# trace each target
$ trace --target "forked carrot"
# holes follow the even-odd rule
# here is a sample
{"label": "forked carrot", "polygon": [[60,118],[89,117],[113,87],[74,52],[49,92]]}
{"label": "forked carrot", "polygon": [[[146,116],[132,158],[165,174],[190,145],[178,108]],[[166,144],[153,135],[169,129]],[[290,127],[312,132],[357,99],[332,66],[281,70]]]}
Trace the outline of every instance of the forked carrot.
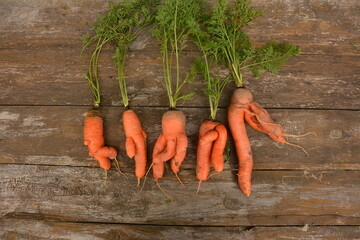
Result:
{"label": "forked carrot", "polygon": [[123,122],[126,138],[126,150],[127,154],[130,158],[134,158],[135,164],[135,174],[139,181],[145,174],[146,170],[147,159],[146,152],[146,140],[147,136],[145,132],[142,128],[141,123],[136,113],[132,110],[129,109],[123,112]]}
{"label": "forked carrot", "polygon": [[92,109],[88,111],[88,112],[85,118],[84,133],[84,144],[88,146],[89,151],[89,155],[94,158],[99,162],[101,168],[108,170],[110,169],[111,165],[110,159],[115,159],[117,155],[117,151],[113,148],[104,146],[103,127],[103,121],[100,110],[96,109]]}
{"label": "forked carrot", "polygon": [[171,110],[166,112],[165,112],[162,118],[162,132],[159,136],[155,144],[153,154],[153,174],[156,179],[161,178],[163,174],[164,162],[171,160],[171,169],[176,175],[179,171],[180,165],[185,159],[188,142],[186,135],[185,122],[185,116],[183,112],[175,110]]}

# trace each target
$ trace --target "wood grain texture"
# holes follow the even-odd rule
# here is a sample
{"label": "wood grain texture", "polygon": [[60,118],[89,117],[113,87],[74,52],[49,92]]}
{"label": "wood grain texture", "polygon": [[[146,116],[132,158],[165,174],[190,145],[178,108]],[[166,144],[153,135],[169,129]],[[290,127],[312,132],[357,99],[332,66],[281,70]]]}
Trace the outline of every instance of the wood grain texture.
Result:
{"label": "wood grain texture", "polygon": [[0,222],[1,227],[0,232],[0,238],[4,240],[36,239],[40,240],[44,239],[55,240],[71,240],[75,239],[80,240],[129,240],[133,239],[139,240],[144,239],[157,239],[161,240],[178,238],[181,239],[193,239],[216,240],[220,239],[235,240],[241,239],[246,240],[271,239],[292,239],[295,235],[298,240],[318,239],[333,240],[352,240],[359,236],[360,238],[360,226],[310,226],[306,225],[301,227],[254,227],[250,228],[238,227],[212,227],[178,226],[164,226],[113,224],[81,223],[75,223],[34,220],[2,219]]}
{"label": "wood grain texture", "polygon": [[[270,110],[271,115],[275,121],[281,124],[287,132],[294,134],[303,134],[307,132],[316,132],[316,136],[310,135],[300,138],[289,138],[289,141],[303,146],[309,152],[310,158],[298,148],[274,142],[264,134],[256,132],[248,127],[248,131],[255,160],[255,169],[292,169],[309,170],[313,169],[326,170],[359,170],[360,150],[359,146],[360,130],[359,111],[343,111]],[[0,150],[0,163],[43,164],[50,165],[97,166],[97,162],[87,155],[87,148],[83,144],[83,123],[88,107],[6,107],[2,106],[0,110],[0,141],[2,146]],[[133,172],[133,161],[127,157],[124,149],[125,139],[121,118],[123,108],[109,107],[111,108],[103,108],[105,123],[105,133],[106,143],[110,146],[116,147],[119,151],[118,158],[126,171]],[[189,145],[187,157],[181,167],[185,168],[195,168],[195,160],[199,126],[210,112],[205,108],[183,108],[187,118],[187,134],[189,138]],[[132,108],[137,112],[148,135],[148,153],[150,158],[154,142],[161,130],[161,117],[166,108]],[[237,162],[231,138],[227,144],[232,148],[231,158],[226,164],[226,169],[236,169]],[[219,120],[226,124],[226,109],[220,109]]]}
{"label": "wood grain texture", "polygon": [[[359,55],[360,40],[359,35],[360,31],[355,22],[360,20],[356,10],[360,8],[359,4],[356,0],[346,1],[294,1],[282,0],[270,1],[258,0],[253,3],[268,13],[256,22],[256,27],[248,29],[255,41],[260,44],[271,38],[292,42],[302,47],[304,54],[291,60],[282,70],[281,75],[265,74],[263,78],[255,79],[249,74],[245,74],[246,84],[263,103],[265,107],[288,108],[319,108],[342,109],[359,109],[360,87],[358,79],[360,62]],[[0,62],[2,66],[0,73],[2,94],[0,96],[0,104],[47,105],[87,105],[92,103],[92,97],[78,63],[81,44],[80,37],[89,31],[89,25],[95,22],[97,14],[107,10],[107,1],[57,1],[47,2],[36,0],[30,1],[3,1],[4,11],[0,25]],[[133,106],[168,106],[162,78],[162,68],[157,47],[154,40],[148,33],[144,33],[132,46],[127,63],[126,74],[128,78],[130,99]],[[108,48],[101,65],[103,104],[108,105],[121,105],[111,50]],[[199,81],[190,87],[198,93],[192,101],[183,103],[183,106],[207,106],[207,100],[203,92],[204,85]],[[191,62],[197,51],[189,51],[181,64],[184,70],[188,69]],[[233,87],[229,85],[219,106],[227,106]]]}
{"label": "wood grain texture", "polygon": [[214,176],[208,181],[202,184],[199,195],[195,196],[198,181],[195,176],[195,170],[184,170],[179,174],[188,190],[183,190],[173,174],[160,179],[160,184],[174,200],[170,203],[157,187],[153,179],[149,177],[143,191],[139,192],[136,177],[132,176],[128,179],[116,172],[110,172],[106,181],[103,180],[104,172],[96,168],[53,166],[1,165],[0,173],[0,197],[2,201],[0,208],[0,217],[32,214],[34,218],[41,217],[49,220],[91,222],[126,223],[166,225],[216,225],[225,226],[282,225],[358,225],[360,221],[360,171],[314,171],[310,172],[300,171],[258,171],[253,174],[253,191],[250,198],[243,195],[237,185],[235,172],[225,171],[220,175]]}
{"label": "wood grain texture", "polygon": [[[249,199],[240,193],[236,179],[237,162],[232,141],[227,141],[231,151],[223,173],[212,177],[202,184],[199,196],[195,197],[198,182],[195,176],[196,151],[198,126],[209,116],[207,97],[203,93],[203,83],[199,80],[186,89],[198,93],[191,101],[179,103],[187,118],[187,133],[189,137],[188,154],[179,175],[188,189],[184,191],[168,167],[160,184],[175,199],[170,203],[157,187],[150,173],[143,191],[139,192],[134,175],[133,161],[126,156],[124,148],[125,143],[121,120],[122,108],[112,56],[114,51],[111,46],[106,47],[100,61],[102,99],[105,124],[105,138],[108,145],[117,147],[122,170],[129,176],[128,180],[113,168],[108,173],[108,179],[104,181],[104,173],[87,153],[87,149],[83,144],[83,119],[92,102],[92,97],[78,63],[82,36],[91,32],[91,24],[95,23],[98,14],[107,12],[109,0],[0,0],[0,239],[174,239],[360,239],[360,102],[360,14],[360,2],[356,0],[252,0],[254,7],[265,12],[247,31],[258,46],[273,38],[298,45],[302,48],[302,55],[291,59],[282,69],[280,75],[265,73],[262,78],[255,79],[247,71],[244,76],[246,85],[262,105],[269,109],[270,115],[290,133],[299,134],[313,131],[317,134],[288,140],[303,147],[309,152],[309,158],[300,149],[273,142],[265,135],[248,128],[255,161],[253,179],[253,194]],[[160,131],[160,121],[168,101],[163,83],[163,76],[159,50],[154,39],[148,32],[144,32],[131,44],[125,71],[132,108],[138,113],[148,134],[148,148],[150,157],[154,142]],[[234,88],[231,84],[225,89],[218,120],[226,123],[226,108]],[[192,60],[200,53],[191,45],[181,60],[181,67],[184,73],[190,68]]]}
{"label": "wood grain texture", "polygon": [[[359,34],[360,30],[358,24],[360,17],[358,13],[360,5],[357,0],[342,0],[338,1],[332,0],[313,0],[309,1],[303,0],[296,1],[286,0],[275,0],[271,1],[261,0],[252,0],[253,6],[257,9],[265,12],[264,16],[260,17],[253,23],[253,27],[248,30],[253,39],[257,42],[264,42],[272,38],[276,38],[282,41],[289,41],[304,47],[305,53],[328,54],[357,54],[360,41]],[[3,48],[31,48],[74,47],[78,46],[82,37],[91,31],[91,25],[96,22],[98,14],[104,14],[108,9],[108,0],[102,0],[67,0],[57,1],[23,0],[15,1],[3,0],[1,9],[0,38]],[[145,34],[132,44],[132,49],[141,50],[156,49],[154,39]]]}
{"label": "wood grain texture", "polygon": [[[360,82],[358,78],[360,71],[360,58],[356,56],[336,56],[304,55],[292,59],[282,70],[281,75],[264,74],[262,78],[253,78],[249,72],[245,76],[245,83],[255,96],[265,107],[288,108],[318,108],[341,109],[360,109]],[[2,62],[0,86],[2,90],[0,97],[0,104],[51,105],[91,105],[93,97],[84,76],[81,72],[78,61],[78,53],[80,49],[23,50],[1,50],[0,62]],[[126,66],[125,74],[127,75],[128,90],[131,106],[168,106],[168,99],[163,80],[162,66],[158,53],[149,53],[136,51],[130,53]],[[102,104],[106,106],[121,106],[122,104],[119,92],[116,69],[114,68],[111,53],[107,51],[100,64]],[[204,107],[208,106],[207,96],[203,92],[204,84],[200,78],[195,82],[184,88],[184,92],[194,91],[198,94],[190,101],[179,102],[179,106],[190,106]],[[229,103],[234,86],[231,82],[225,89],[219,105],[225,108]],[[184,75],[189,68],[195,54],[190,54],[183,59]]]}

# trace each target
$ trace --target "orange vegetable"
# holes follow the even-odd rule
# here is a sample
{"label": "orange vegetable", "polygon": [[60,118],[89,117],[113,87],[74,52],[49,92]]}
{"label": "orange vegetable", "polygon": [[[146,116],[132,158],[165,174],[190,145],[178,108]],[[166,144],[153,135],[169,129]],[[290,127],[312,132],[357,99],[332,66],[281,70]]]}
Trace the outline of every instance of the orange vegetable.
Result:
{"label": "orange vegetable", "polygon": [[92,109],[88,111],[88,112],[85,118],[84,133],[84,144],[88,146],[89,151],[89,155],[94,158],[99,162],[101,168],[108,170],[110,169],[111,165],[110,159],[115,159],[117,155],[117,151],[113,148],[104,146],[103,127],[103,121],[100,110],[96,109]]}
{"label": "orange vegetable", "polygon": [[312,133],[312,132],[302,135],[292,135],[285,132],[281,126],[273,121],[268,113],[259,103],[255,102],[250,91],[243,88],[239,88],[232,94],[231,104],[229,108],[228,116],[229,126],[234,139],[239,163],[238,181],[240,188],[245,195],[249,196],[251,192],[251,174],[253,163],[253,159],[248,137],[247,136],[244,121],[246,121],[250,126],[256,130],[267,134],[273,140],[281,143],[285,143],[302,149],[307,155],[307,152],[300,146],[287,142],[286,136],[300,137]]}
{"label": "orange vegetable", "polygon": [[216,172],[219,173],[223,171],[224,167],[224,158],[223,153],[226,145],[227,137],[227,131],[225,127],[220,122],[212,121],[204,121],[200,127],[199,132],[199,140],[197,150],[197,164],[196,173],[199,180],[199,184],[197,192],[198,194],[200,187],[201,181],[205,181],[208,179],[208,175],[210,171],[210,165],[212,164]]}
{"label": "orange vegetable", "polygon": [[237,94],[233,94],[230,106],[228,112],[228,121],[231,132],[234,140],[239,164],[238,175],[238,180],[239,186],[241,190],[246,196],[250,196],[251,192],[251,173],[253,165],[253,158],[251,149],[249,139],[247,135],[244,121],[244,117],[245,111],[244,107],[246,103],[244,96],[240,96]]}
{"label": "orange vegetable", "polygon": [[171,160],[171,169],[176,175],[179,171],[180,166],[184,159],[185,159],[188,142],[186,135],[185,122],[185,116],[183,112],[175,110],[172,110],[165,112],[162,118],[162,132],[159,136],[155,144],[152,156],[153,158],[153,174],[156,179],[163,177],[164,162]]}
{"label": "orange vegetable", "polygon": [[146,170],[147,159],[146,150],[146,140],[147,136],[145,132],[142,128],[141,123],[136,113],[132,110],[126,110],[123,114],[123,122],[126,138],[126,150],[127,154],[130,158],[134,158],[135,164],[135,174],[138,179],[142,178],[145,174]]}
{"label": "orange vegetable", "polygon": [[224,167],[224,158],[223,153],[226,145],[227,137],[227,132],[225,127],[220,122],[210,121],[206,121],[200,126],[199,133],[199,141],[197,151],[197,178],[201,181],[207,180],[210,169],[211,162],[216,172],[221,173]]}

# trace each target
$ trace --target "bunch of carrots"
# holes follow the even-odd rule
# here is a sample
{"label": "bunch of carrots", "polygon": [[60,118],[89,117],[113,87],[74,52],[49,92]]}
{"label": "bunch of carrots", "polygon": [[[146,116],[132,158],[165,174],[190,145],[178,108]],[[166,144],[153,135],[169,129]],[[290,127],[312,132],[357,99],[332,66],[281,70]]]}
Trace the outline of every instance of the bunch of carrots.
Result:
{"label": "bunch of carrots", "polygon": [[[202,78],[205,83],[204,93],[209,97],[210,117],[202,123],[199,129],[199,138],[197,150],[197,164],[196,175],[199,181],[197,193],[198,194],[201,182],[208,180],[211,164],[217,174],[224,170],[224,153],[228,136],[227,130],[224,124],[216,120],[218,106],[224,89],[230,82],[234,82],[236,87],[233,93],[228,111],[228,124],[235,144],[238,161],[238,183],[241,190],[247,197],[251,194],[251,176],[253,164],[253,158],[249,139],[246,132],[245,122],[258,131],[265,133],[274,141],[297,146],[288,142],[285,137],[296,136],[285,133],[281,126],[275,123],[265,109],[255,101],[251,92],[244,87],[242,75],[245,69],[251,70],[257,78],[264,70],[277,74],[282,65],[293,56],[300,54],[300,48],[291,44],[279,43],[272,39],[262,47],[255,47],[243,28],[263,13],[251,7],[249,0],[235,0],[232,5],[226,0],[218,0],[217,4],[210,6],[205,1],[181,0],[163,0],[161,6],[157,0],[126,0],[121,3],[111,3],[108,15],[101,17],[93,27],[96,36],[86,38],[81,56],[89,46],[96,45],[92,54],[85,75],[94,96],[94,108],[89,111],[85,119],[84,134],[84,144],[88,146],[90,156],[98,160],[101,168],[108,170],[111,166],[110,159],[116,159],[117,153],[113,147],[104,147],[103,124],[99,108],[100,102],[100,88],[98,72],[98,62],[103,46],[108,43],[115,47],[114,61],[117,68],[120,91],[125,109],[123,116],[123,122],[126,138],[126,154],[135,161],[135,174],[140,185],[140,179],[146,176],[147,157],[146,142],[147,136],[136,113],[129,108],[124,70],[126,55],[130,44],[144,27],[154,24],[150,31],[157,40],[161,50],[164,84],[169,100],[169,110],[164,113],[162,119],[162,130],[155,144],[152,154],[152,162],[147,171],[153,170],[153,175],[159,188],[170,198],[160,186],[158,181],[163,175],[166,162],[170,161],[171,169],[180,183],[185,187],[177,174],[186,155],[188,140],[186,134],[186,115],[176,108],[178,100],[187,100],[194,96],[194,92],[184,93],[183,87],[190,84],[197,78]],[[201,57],[195,59],[189,72],[182,73],[181,66],[183,52],[190,42],[194,43],[202,53]],[[229,69],[229,76],[220,75],[221,69]]]}

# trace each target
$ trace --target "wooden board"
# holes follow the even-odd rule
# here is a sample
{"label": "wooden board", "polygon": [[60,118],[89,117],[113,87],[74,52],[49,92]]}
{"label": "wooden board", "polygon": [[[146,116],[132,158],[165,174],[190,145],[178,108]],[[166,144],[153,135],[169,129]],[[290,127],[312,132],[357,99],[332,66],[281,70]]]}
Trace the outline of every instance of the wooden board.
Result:
{"label": "wooden board", "polygon": [[[358,27],[354,24],[359,18],[354,9],[360,8],[357,0],[334,2],[311,1],[311,3],[280,0],[268,2],[259,0],[253,3],[267,12],[266,16],[259,18],[255,27],[248,30],[258,44],[262,44],[265,40],[276,38],[282,41],[290,41],[302,47],[304,54],[291,60],[281,71],[281,75],[265,74],[263,78],[255,79],[249,74],[245,74],[246,84],[265,107],[282,108],[359,109],[360,87],[358,79],[360,62],[359,55],[360,40]],[[88,26],[96,21],[97,14],[107,10],[107,1],[73,1],[45,2],[33,0],[31,1],[5,1],[3,19],[0,23],[0,41],[3,45],[0,50],[1,76],[0,86],[2,90],[0,97],[0,104],[20,105],[90,105],[93,100],[77,59],[81,49],[81,36],[90,31]],[[168,106],[162,76],[162,69],[159,52],[154,39],[148,33],[144,33],[133,45],[128,57],[126,72],[128,78],[130,99],[133,106]],[[108,48],[101,65],[103,104],[108,105],[121,105],[115,71],[112,58],[113,52]],[[190,87],[198,94],[192,101],[179,104],[185,106],[207,106],[207,99],[202,90],[205,86],[199,80]],[[225,91],[221,106],[227,106],[234,85],[229,85]],[[187,70],[197,51],[190,51],[181,64]]]}
{"label": "wooden board", "polygon": [[[358,55],[358,49],[360,42],[359,34],[360,30],[357,24],[360,19],[358,12],[359,4],[358,0],[342,0],[338,1],[330,0],[297,1],[279,0],[268,1],[264,0],[252,0],[253,6],[266,14],[253,22],[253,28],[248,29],[249,33],[256,42],[261,43],[273,38],[294,43],[303,46],[305,53],[323,54]],[[108,9],[108,0],[100,0],[78,1],[77,0],[57,1],[23,0],[14,1],[8,0],[3,0],[0,27],[0,39],[3,48],[25,49],[30,48],[45,49],[57,47],[78,47],[83,36],[91,31],[91,25],[96,22],[98,14],[104,14]],[[145,34],[132,44],[132,50],[157,50],[154,39]]]}
{"label": "wooden board", "polygon": [[152,239],[172,239],[177,238],[213,240],[221,239],[236,240],[240,239],[245,240],[270,239],[288,239],[294,236],[299,240],[318,239],[327,239],[331,240],[340,239],[353,239],[357,236],[360,236],[360,228],[357,226],[348,226],[344,227],[332,226],[308,226],[310,225],[287,227],[212,227],[188,226],[166,226],[144,225],[129,225],[123,224],[119,225],[113,224],[55,222],[50,222],[38,220],[5,219],[0,221],[1,228],[0,231],[0,237],[4,240],[13,240],[24,239],[24,236],[34,239],[64,240],[83,239],[105,240],[136,239],[136,240],[147,239],[151,236]]}
{"label": "wooden board", "polygon": [[[105,138],[108,145],[116,147],[121,167],[128,179],[113,169],[108,172],[108,179],[104,181],[104,173],[87,153],[82,134],[84,116],[92,102],[92,97],[78,63],[82,37],[91,31],[91,24],[95,23],[98,14],[107,12],[109,0],[61,0],[53,1],[31,0],[1,0],[0,6],[0,239],[14,239],[230,239],[360,239],[360,163],[360,83],[359,78],[360,70],[360,2],[356,0],[271,0],[252,0],[254,7],[265,12],[247,31],[256,45],[260,46],[272,38],[296,44],[302,48],[301,56],[291,59],[282,69],[279,75],[265,73],[262,78],[254,78],[247,71],[244,76],[245,83],[260,103],[268,109],[272,117],[289,133],[300,134],[313,131],[317,134],[288,140],[307,149],[309,157],[298,148],[272,142],[267,136],[248,128],[254,156],[253,193],[250,199],[241,194],[236,181],[237,162],[232,140],[227,141],[231,151],[222,174],[213,176],[202,184],[199,196],[194,196],[198,184],[195,174],[197,135],[198,127],[209,115],[207,98],[203,93],[204,86],[200,79],[184,90],[196,91],[197,95],[190,101],[178,103],[187,116],[187,133],[189,137],[188,154],[179,175],[188,189],[183,191],[169,168],[160,183],[175,201],[169,202],[157,187],[150,173],[143,191],[139,192],[134,175],[134,163],[125,154],[121,115],[123,110],[112,57],[113,51],[111,46],[106,47],[100,61],[102,100],[105,123]],[[159,133],[161,116],[168,106],[163,80],[159,49],[153,37],[144,31],[131,45],[125,69],[132,108],[138,113],[148,134],[149,160],[154,141]],[[220,102],[219,120],[225,123],[228,103],[234,86],[228,85]],[[192,60],[200,53],[191,45],[180,62],[184,72],[190,68]]]}
{"label": "wooden board", "polygon": [[202,184],[199,195],[195,197],[198,181],[195,176],[195,170],[183,170],[179,175],[183,180],[187,189],[183,190],[173,174],[169,174],[159,181],[161,185],[168,193],[173,201],[169,203],[150,176],[142,192],[137,185],[136,177],[132,175],[128,179],[116,172],[110,172],[106,181],[103,180],[104,172],[98,168],[55,166],[2,165],[0,171],[0,198],[4,200],[0,207],[0,216],[33,215],[35,218],[39,216],[49,220],[66,221],[122,223],[168,225],[216,225],[225,226],[276,225],[358,225],[360,221],[360,171],[314,171],[310,172],[300,171],[256,171],[253,175],[253,191],[250,199],[240,192],[236,179],[236,172],[224,171],[221,175],[215,176]]}
{"label": "wooden board", "polygon": [[[309,169],[330,170],[360,170],[359,160],[360,154],[359,142],[360,130],[359,111],[341,111],[269,110],[272,117],[284,127],[285,131],[295,134],[303,134],[309,132],[316,132],[316,137],[312,134],[299,138],[289,138],[289,141],[304,147],[310,155],[309,158],[301,149],[287,145],[274,142],[264,134],[248,128],[249,135],[255,160],[255,169],[298,169],[305,170]],[[42,164],[51,165],[97,166],[97,162],[87,155],[87,147],[83,145],[83,125],[84,117],[88,107],[7,107],[3,106],[0,110],[0,141],[2,145],[0,149],[0,163]],[[118,159],[127,171],[133,172],[133,161],[126,156],[125,149],[125,138],[121,118],[123,108],[112,107],[103,109],[105,124],[105,134],[107,145],[116,147],[119,151]],[[199,126],[210,112],[205,108],[185,108],[184,111],[187,117],[187,133],[189,137],[189,147],[187,157],[183,164],[183,168],[195,168],[195,160]],[[148,135],[148,147],[150,160],[153,145],[161,129],[161,117],[166,108],[134,108],[142,120],[144,128]],[[231,137],[227,145],[232,148],[231,157],[226,165],[226,169],[234,169],[238,166]],[[218,116],[220,121],[226,123],[226,109],[221,109]]]}

